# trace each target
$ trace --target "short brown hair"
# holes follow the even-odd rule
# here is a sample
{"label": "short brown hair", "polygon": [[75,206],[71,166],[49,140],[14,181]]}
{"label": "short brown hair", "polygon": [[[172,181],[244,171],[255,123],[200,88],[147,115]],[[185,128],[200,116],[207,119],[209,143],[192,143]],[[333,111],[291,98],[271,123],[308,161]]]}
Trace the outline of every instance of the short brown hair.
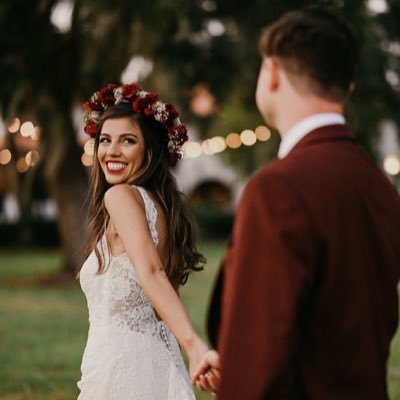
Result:
{"label": "short brown hair", "polygon": [[343,19],[330,10],[318,7],[314,7],[301,10],[287,12],[263,31],[260,40],[260,49],[263,56],[268,57],[275,56],[280,60],[285,70],[291,74],[308,78],[311,83],[312,90],[322,97],[337,101],[343,101],[346,97],[354,80],[358,57],[358,46],[356,36],[351,26]]}

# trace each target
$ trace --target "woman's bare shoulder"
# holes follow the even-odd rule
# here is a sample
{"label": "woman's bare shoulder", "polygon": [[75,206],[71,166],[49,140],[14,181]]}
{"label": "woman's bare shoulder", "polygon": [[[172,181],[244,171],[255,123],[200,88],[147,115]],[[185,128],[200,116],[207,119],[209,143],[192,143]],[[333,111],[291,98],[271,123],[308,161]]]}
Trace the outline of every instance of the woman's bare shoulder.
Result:
{"label": "woman's bare shoulder", "polygon": [[111,187],[105,192],[104,197],[104,202],[107,209],[117,207],[139,207],[144,210],[144,203],[141,195],[138,189],[132,185],[126,184],[119,184]]}

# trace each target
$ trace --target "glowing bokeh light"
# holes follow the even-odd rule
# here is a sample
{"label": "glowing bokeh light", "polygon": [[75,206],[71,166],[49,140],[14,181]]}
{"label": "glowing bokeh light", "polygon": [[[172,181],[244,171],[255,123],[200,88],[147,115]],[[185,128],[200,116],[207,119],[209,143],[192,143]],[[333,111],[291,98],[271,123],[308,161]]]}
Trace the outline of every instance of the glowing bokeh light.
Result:
{"label": "glowing bokeh light", "polygon": [[74,2],[70,0],[60,0],[51,8],[50,20],[54,27],[56,27],[58,31],[62,33],[66,33],[70,31],[72,24],[72,19],[74,7]]}
{"label": "glowing bokeh light", "polygon": [[89,167],[93,165],[93,156],[91,155],[86,154],[88,153],[83,153],[81,157],[81,161],[84,166]]}
{"label": "glowing bokeh light", "polygon": [[25,160],[28,166],[31,167],[36,166],[40,159],[38,151],[34,150],[32,150],[27,153],[25,157]]}
{"label": "glowing bokeh light", "polygon": [[84,152],[89,156],[93,156],[94,154],[94,143],[95,143],[94,139],[89,139],[84,145]]}
{"label": "glowing bokeh light", "polygon": [[35,126],[31,133],[31,138],[35,141],[39,141],[41,133],[41,130],[39,126]]}
{"label": "glowing bokeh light", "polygon": [[25,121],[21,126],[20,131],[22,136],[27,137],[31,136],[33,131],[34,131],[34,126],[32,122],[28,121]]}
{"label": "glowing bokeh light", "polygon": [[6,165],[11,161],[12,157],[10,150],[6,149],[4,149],[0,151],[0,164],[5,165]]}
{"label": "glowing bokeh light", "polygon": [[236,149],[240,147],[242,143],[240,137],[241,136],[237,133],[230,133],[225,139],[227,146],[233,149]]}
{"label": "glowing bokeh light", "polygon": [[400,173],[400,161],[398,157],[391,155],[392,156],[388,156],[384,159],[384,163],[383,163],[385,171],[389,174],[392,175],[396,175]]}
{"label": "glowing bokeh light", "polygon": [[227,146],[224,138],[220,136],[217,136],[210,139],[209,140],[209,146],[211,150],[213,153],[217,153],[221,152],[225,150]]}
{"label": "glowing bokeh light", "polygon": [[189,141],[183,146],[184,150],[184,157],[187,158],[195,158],[201,155],[203,150],[202,151],[202,147],[199,143],[195,142]]}
{"label": "glowing bokeh light", "polygon": [[25,157],[21,157],[17,162],[16,164],[16,168],[19,173],[23,173],[27,171],[29,169],[29,165],[26,162]]}
{"label": "glowing bokeh light", "polygon": [[248,129],[245,130],[241,132],[243,133],[240,134],[240,138],[243,144],[247,146],[255,145],[257,138],[255,134],[252,130]]}
{"label": "glowing bokeh light", "polygon": [[14,118],[9,122],[7,127],[9,132],[12,133],[17,133],[21,126],[21,122],[19,118],[15,117],[17,118]]}
{"label": "glowing bokeh light", "polygon": [[270,131],[266,126],[262,125],[263,126],[258,126],[255,130],[255,134],[258,140],[261,141],[267,141],[269,140],[271,136],[271,132]]}
{"label": "glowing bokeh light", "polygon": [[209,139],[207,139],[202,142],[202,150],[204,153],[205,154],[210,155],[214,154],[212,148],[210,147],[210,143]]}

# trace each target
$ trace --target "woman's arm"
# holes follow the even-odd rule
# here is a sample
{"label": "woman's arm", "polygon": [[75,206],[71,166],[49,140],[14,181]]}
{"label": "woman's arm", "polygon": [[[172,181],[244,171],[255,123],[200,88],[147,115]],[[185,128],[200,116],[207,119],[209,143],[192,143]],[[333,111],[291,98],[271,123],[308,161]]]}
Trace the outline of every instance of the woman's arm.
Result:
{"label": "woman's arm", "polygon": [[208,350],[207,346],[196,333],[190,320],[178,296],[167,277],[150,233],[141,196],[138,190],[128,185],[117,185],[110,188],[106,193],[104,199],[111,221],[123,243],[129,258],[135,268],[143,289],[159,315],[172,332],[188,356],[190,365],[190,373],[192,374],[206,351]]}

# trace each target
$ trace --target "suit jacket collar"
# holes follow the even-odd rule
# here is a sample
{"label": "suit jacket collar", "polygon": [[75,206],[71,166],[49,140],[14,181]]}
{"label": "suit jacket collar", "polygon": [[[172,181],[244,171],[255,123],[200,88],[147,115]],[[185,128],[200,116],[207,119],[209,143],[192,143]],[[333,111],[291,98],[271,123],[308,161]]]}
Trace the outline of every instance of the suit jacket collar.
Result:
{"label": "suit jacket collar", "polygon": [[325,142],[340,141],[347,141],[356,142],[348,126],[341,124],[336,124],[318,128],[314,130],[309,133],[294,146],[292,150],[288,153],[287,157],[296,152],[296,151],[308,146]]}

